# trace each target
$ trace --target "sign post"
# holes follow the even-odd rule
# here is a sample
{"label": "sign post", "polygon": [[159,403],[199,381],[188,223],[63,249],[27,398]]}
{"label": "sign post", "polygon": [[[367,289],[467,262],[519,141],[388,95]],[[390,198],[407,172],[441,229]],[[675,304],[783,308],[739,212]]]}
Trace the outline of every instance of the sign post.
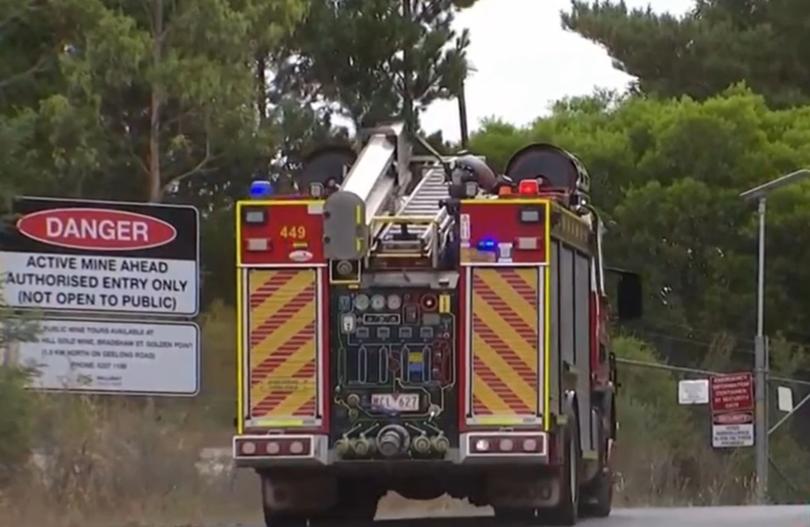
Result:
{"label": "sign post", "polygon": [[712,414],[712,443],[714,448],[750,447],[754,445],[754,384],[752,374],[748,372],[712,376],[710,380],[710,398]]}

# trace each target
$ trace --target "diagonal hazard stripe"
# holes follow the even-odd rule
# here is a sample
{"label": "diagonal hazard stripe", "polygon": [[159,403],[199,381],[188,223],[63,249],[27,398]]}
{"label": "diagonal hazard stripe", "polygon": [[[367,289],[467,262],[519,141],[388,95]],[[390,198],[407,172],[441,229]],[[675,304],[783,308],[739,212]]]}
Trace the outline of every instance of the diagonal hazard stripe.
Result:
{"label": "diagonal hazard stripe", "polygon": [[528,364],[507,345],[476,315],[474,318],[475,324],[475,333],[488,345],[502,355],[506,363],[530,386],[535,386],[537,382],[537,361]]}
{"label": "diagonal hazard stripe", "polygon": [[485,364],[479,360],[475,360],[474,366],[476,377],[481,380],[483,384],[491,389],[492,394],[496,396],[503,404],[497,405],[510,413],[516,413],[525,415],[533,413],[530,408],[531,401],[527,402],[522,400],[512,389],[511,385],[508,385],[505,379],[494,372]]}
{"label": "diagonal hazard stripe", "polygon": [[495,270],[478,270],[474,276],[474,290],[480,290],[481,286],[485,287],[484,291],[488,291],[500,298],[509,305],[511,309],[520,315],[524,314],[529,317],[524,320],[530,326],[534,326],[534,318],[530,315],[537,312],[538,304],[537,298],[538,290],[537,273],[525,274],[519,274],[515,271],[502,272]]}
{"label": "diagonal hazard stripe", "polygon": [[483,403],[477,394],[473,394],[473,415],[493,415],[491,410]]}
{"label": "diagonal hazard stripe", "polygon": [[538,303],[537,294],[537,288],[538,278],[537,271],[533,269],[512,269],[498,275],[505,281],[533,307],[537,307]]}
{"label": "diagonal hazard stripe", "polygon": [[296,275],[287,281],[259,304],[251,307],[250,320],[251,331],[255,330],[257,326],[263,324],[277,315],[279,311],[283,308],[302,291],[310,287],[314,287],[315,279],[315,275],[314,271],[298,271]]}
{"label": "diagonal hazard stripe", "polygon": [[297,270],[293,271],[257,271],[251,274],[250,321],[249,333],[250,351],[250,396],[252,417],[266,416],[271,417],[312,416],[316,414],[315,402],[317,391],[316,350],[316,272],[312,270]]}
{"label": "diagonal hazard stripe", "polygon": [[314,397],[312,397],[307,401],[298,409],[293,412],[293,415],[297,417],[300,416],[310,416],[315,415],[316,411],[316,402]]}
{"label": "diagonal hazard stripe", "polygon": [[[295,277],[296,272],[284,271],[253,271],[251,274],[250,303],[251,309],[256,307],[285,284]],[[269,279],[262,280],[258,277],[262,274],[270,274]]]}
{"label": "diagonal hazard stripe", "polygon": [[473,396],[477,402],[477,407],[474,407],[474,413],[481,415],[528,415],[533,412],[502,383],[498,381],[498,377],[478,362],[474,367],[473,386]]}
{"label": "diagonal hazard stripe", "polygon": [[[251,370],[257,367],[267,359],[273,355],[278,347],[283,345],[302,332],[309,326],[314,324],[314,314],[307,316],[305,312],[315,304],[311,301],[299,314],[289,319],[285,324],[253,346],[251,350]],[[310,357],[314,356],[315,350],[314,338],[312,343],[299,345],[299,351],[308,353]]]}
{"label": "diagonal hazard stripe", "polygon": [[[264,338],[269,336],[289,321],[293,317],[297,314],[307,317],[308,313],[301,313],[303,309],[310,305],[315,291],[313,286],[305,289],[275,313],[275,316],[267,318],[263,321],[256,320],[255,327],[250,331],[251,346],[258,346]],[[314,321],[315,314],[313,312],[310,316]],[[265,316],[262,312],[260,316]]]}
{"label": "diagonal hazard stripe", "polygon": [[476,289],[475,294],[479,303],[483,302],[497,313],[498,317],[511,326],[516,334],[518,334],[527,344],[533,348],[537,346],[537,333],[536,326],[532,320],[525,320],[533,313],[536,318],[538,315],[538,310],[530,307],[528,312],[519,313],[514,307],[510,305],[500,296],[482,284]]}
{"label": "diagonal hazard stripe", "polygon": [[[265,379],[284,363],[300,352],[308,352],[314,349],[315,327],[314,321],[303,328],[289,339],[274,350],[270,355],[251,370],[251,385],[255,385]],[[312,359],[313,369],[314,374],[314,359]]]}
{"label": "diagonal hazard stripe", "polygon": [[[495,339],[501,343],[500,347],[517,356],[520,360],[534,371],[537,367],[538,344],[537,335],[529,342],[519,334],[511,324],[503,319],[499,313],[490,305],[477,295],[474,295],[473,309],[476,314],[473,323],[473,333],[477,334],[481,332],[485,335]],[[487,323],[479,325],[476,321],[483,321]]]}
{"label": "diagonal hazard stripe", "polygon": [[[476,375],[485,370],[491,374],[496,381],[504,386],[528,407],[532,407],[537,396],[536,386],[527,383],[518,374],[501,356],[498,352],[487,345],[479,335],[473,334],[473,349]],[[484,369],[478,368],[482,365]]]}

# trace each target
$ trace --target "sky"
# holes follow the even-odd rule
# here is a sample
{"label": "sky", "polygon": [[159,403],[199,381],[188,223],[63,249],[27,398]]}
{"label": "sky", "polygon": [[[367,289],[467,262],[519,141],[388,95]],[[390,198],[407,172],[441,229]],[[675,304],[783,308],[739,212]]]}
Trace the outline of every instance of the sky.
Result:
{"label": "sky", "polygon": [[[569,8],[570,0],[479,0],[472,8],[458,14],[455,24],[457,31],[469,27],[472,42],[467,54],[475,70],[467,82],[466,89],[469,127],[471,132],[478,128],[483,118],[496,117],[516,125],[524,125],[547,113],[551,103],[563,97],[590,94],[598,87],[624,89],[633,78],[613,68],[611,60],[604,48],[562,28],[559,13]],[[458,141],[460,137],[457,100],[435,102],[422,116],[423,129],[429,134],[442,129],[445,140]],[[694,0],[626,0],[627,6],[645,8],[649,3],[655,11],[682,15],[693,6]]]}

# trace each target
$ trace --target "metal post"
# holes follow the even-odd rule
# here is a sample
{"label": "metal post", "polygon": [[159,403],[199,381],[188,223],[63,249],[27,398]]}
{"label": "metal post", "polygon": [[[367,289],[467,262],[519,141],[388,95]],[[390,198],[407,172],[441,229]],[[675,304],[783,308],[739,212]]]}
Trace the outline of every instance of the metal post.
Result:
{"label": "metal post", "polygon": [[766,199],[763,195],[758,201],[759,235],[758,281],[757,294],[757,334],[755,341],[756,403],[755,407],[756,419],[755,429],[756,441],[756,497],[758,503],[763,504],[767,501],[768,477],[768,451],[768,431],[767,406],[769,362],[767,356],[766,342],[764,334],[764,280],[765,258],[765,231]]}
{"label": "metal post", "polygon": [[468,124],[465,87],[465,82],[463,78],[461,78],[458,99],[459,110],[460,130],[461,142],[462,148],[466,150],[468,146],[469,140]]}

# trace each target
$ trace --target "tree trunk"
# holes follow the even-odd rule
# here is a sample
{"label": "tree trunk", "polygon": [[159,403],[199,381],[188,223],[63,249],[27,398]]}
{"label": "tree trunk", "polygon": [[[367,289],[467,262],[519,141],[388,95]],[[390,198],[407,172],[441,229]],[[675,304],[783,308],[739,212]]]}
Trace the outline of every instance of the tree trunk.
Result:
{"label": "tree trunk", "polygon": [[[406,127],[412,133],[416,131],[417,125],[414,113],[414,103],[412,95],[412,78],[413,70],[411,62],[411,54],[407,44],[403,50],[403,109],[403,116]],[[403,0],[403,14],[406,21],[410,22],[413,18],[412,6],[411,0]]]}
{"label": "tree trunk", "polygon": [[267,118],[267,89],[266,68],[267,64],[265,51],[259,50],[256,55],[256,68],[257,90],[257,110],[259,113],[261,122],[264,123]]}
{"label": "tree trunk", "polygon": [[[161,116],[162,95],[159,81],[155,80],[152,86],[150,110],[149,162],[148,187],[148,197],[150,202],[159,202],[162,197],[160,151],[160,140]],[[163,0],[153,0],[153,43],[152,47],[153,65],[157,68],[161,62],[162,54],[163,22]]]}

